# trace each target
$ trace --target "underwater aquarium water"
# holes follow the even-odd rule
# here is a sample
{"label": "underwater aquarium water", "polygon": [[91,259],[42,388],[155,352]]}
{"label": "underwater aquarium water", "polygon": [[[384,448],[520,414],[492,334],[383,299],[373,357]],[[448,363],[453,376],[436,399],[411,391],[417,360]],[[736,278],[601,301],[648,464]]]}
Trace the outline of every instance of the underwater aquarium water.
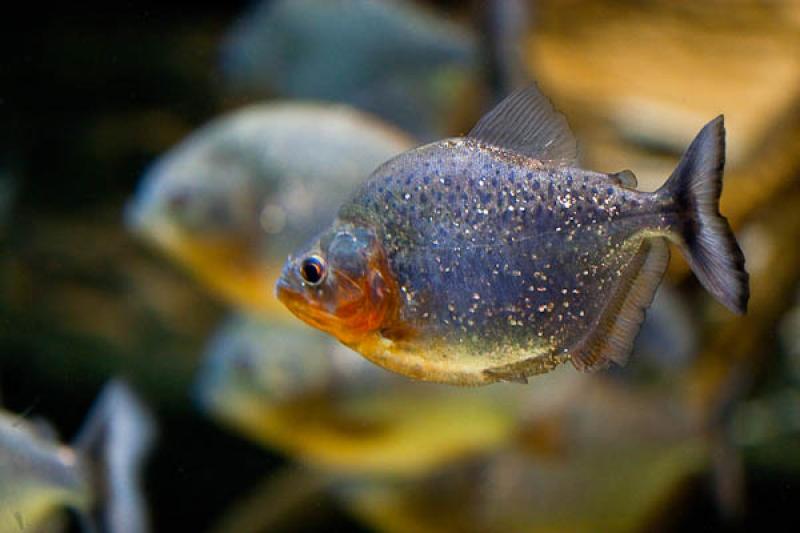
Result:
{"label": "underwater aquarium water", "polygon": [[253,2],[27,6],[0,22],[7,53],[0,62],[0,531],[209,531],[506,532],[795,530],[800,477],[800,2],[507,0],[258,0]]}

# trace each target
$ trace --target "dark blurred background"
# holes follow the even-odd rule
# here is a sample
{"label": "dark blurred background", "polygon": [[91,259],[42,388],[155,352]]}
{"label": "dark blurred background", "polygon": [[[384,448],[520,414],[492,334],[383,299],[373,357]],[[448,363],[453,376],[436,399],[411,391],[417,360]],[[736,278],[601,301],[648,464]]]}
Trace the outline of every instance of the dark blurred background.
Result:
{"label": "dark blurred background", "polygon": [[[184,270],[129,234],[123,223],[124,206],[150,164],[186,135],[223,112],[264,99],[307,97],[292,86],[234,90],[220,66],[224,37],[253,5],[247,2],[171,4],[130,2],[113,5],[26,5],[0,22],[4,53],[0,66],[0,393],[4,410],[48,418],[67,441],[76,432],[102,384],[111,376],[126,376],[155,412],[160,428],[159,442],[146,470],[146,495],[155,531],[204,531],[264,478],[293,460],[219,427],[197,409],[191,398],[192,382],[207,338],[227,307],[200,287]],[[486,19],[490,3],[443,1],[412,4],[465,29],[474,39],[478,50],[459,92],[445,92],[460,103],[445,119],[410,133],[424,140],[463,133],[500,93],[524,79],[535,79],[571,119],[587,167],[606,171],[633,168],[644,188],[655,188],[701,123],[724,111],[730,135],[725,211],[743,235],[745,253],[763,254],[763,261],[797,261],[797,251],[770,256],[769,232],[775,231],[774,247],[797,247],[800,179],[800,5],[796,2],[713,2],[691,7],[664,2],[529,2],[521,30]],[[743,373],[726,384],[724,411],[746,403],[737,444],[744,470],[743,502],[733,518],[720,511],[710,468],[688,476],[674,487],[672,496],[641,528],[671,530],[790,530],[797,520],[793,503],[800,501],[800,434],[795,401],[800,381],[798,300],[799,263],[780,266],[781,285],[766,287],[751,316],[733,324],[720,309],[704,310],[697,328],[701,353],[722,358],[731,351]],[[285,530],[371,530],[329,496],[318,495]],[[692,307],[710,305],[679,263],[669,281]],[[784,414],[776,416],[763,398],[773,398],[777,391],[793,397]],[[493,57],[492,47],[519,55],[511,67]],[[753,437],[748,425],[769,419],[768,427]],[[753,343],[742,355],[730,348]],[[391,77],[392,60],[385,59],[385,75]]]}

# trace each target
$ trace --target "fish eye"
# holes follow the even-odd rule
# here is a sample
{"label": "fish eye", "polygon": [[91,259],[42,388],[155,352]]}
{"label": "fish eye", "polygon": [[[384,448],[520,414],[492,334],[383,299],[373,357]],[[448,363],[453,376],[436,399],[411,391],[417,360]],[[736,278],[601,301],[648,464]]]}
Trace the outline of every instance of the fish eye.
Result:
{"label": "fish eye", "polygon": [[312,286],[319,285],[324,279],[326,273],[325,262],[322,258],[316,255],[313,255],[303,260],[301,267],[301,274],[305,282]]}
{"label": "fish eye", "polygon": [[181,212],[186,210],[192,199],[192,195],[190,191],[185,189],[181,189],[168,196],[167,204],[169,209],[174,212]]}

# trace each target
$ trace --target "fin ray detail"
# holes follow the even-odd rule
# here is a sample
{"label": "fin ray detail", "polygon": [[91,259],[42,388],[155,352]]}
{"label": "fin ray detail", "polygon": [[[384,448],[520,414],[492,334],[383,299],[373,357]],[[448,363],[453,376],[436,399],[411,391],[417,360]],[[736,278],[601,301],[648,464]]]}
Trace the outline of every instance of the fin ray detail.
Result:
{"label": "fin ray detail", "polygon": [[565,117],[555,109],[549,99],[542,94],[534,84],[513,93],[480,119],[467,136],[479,141],[523,154],[538,160],[566,166],[573,166],[577,164],[577,143]]}

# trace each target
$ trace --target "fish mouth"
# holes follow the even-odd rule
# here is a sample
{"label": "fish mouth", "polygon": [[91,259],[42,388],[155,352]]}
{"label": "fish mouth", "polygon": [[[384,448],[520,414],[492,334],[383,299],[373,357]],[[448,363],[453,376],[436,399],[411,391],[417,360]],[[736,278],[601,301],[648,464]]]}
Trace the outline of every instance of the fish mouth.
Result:
{"label": "fish mouth", "polygon": [[293,312],[295,307],[299,304],[303,297],[300,295],[281,278],[279,278],[276,283],[275,288],[275,297]]}
{"label": "fish mouth", "polygon": [[171,221],[150,202],[145,199],[135,197],[126,203],[123,210],[123,224],[130,234],[139,241],[156,247],[171,255],[176,255],[175,251],[186,238],[177,226]]}
{"label": "fish mouth", "polygon": [[123,213],[123,223],[129,230],[136,233],[140,232],[145,225],[146,215],[146,210],[142,203],[141,199],[137,198],[133,198],[124,204]]}
{"label": "fish mouth", "polygon": [[325,329],[319,319],[325,317],[330,318],[330,315],[317,308],[306,299],[304,295],[283,278],[280,278],[276,283],[275,290],[275,294],[278,300],[282,303],[297,317],[315,327],[321,329]]}
{"label": "fish mouth", "polygon": [[128,231],[138,238],[145,240],[155,241],[164,230],[167,225],[161,220],[159,214],[151,205],[139,198],[133,198],[126,203],[123,210],[123,223]]}
{"label": "fish mouth", "polygon": [[276,284],[276,298],[285,305],[291,313],[304,322],[313,327],[322,331],[335,335],[339,332],[341,325],[339,318],[308,300],[303,292],[299,291],[289,282],[281,277]]}
{"label": "fish mouth", "polygon": [[331,335],[347,345],[360,338],[365,334],[365,301],[359,297],[347,302],[339,302],[334,311],[322,303],[309,298],[304,287],[298,288],[293,279],[282,276],[275,285],[275,294],[278,300],[285,305],[290,312],[302,321],[315,328]]}
{"label": "fish mouth", "polygon": [[301,297],[296,288],[286,280],[285,271],[285,267],[283,273],[278,278],[275,283],[275,290],[274,290],[276,298],[288,307],[293,300],[301,298]]}

